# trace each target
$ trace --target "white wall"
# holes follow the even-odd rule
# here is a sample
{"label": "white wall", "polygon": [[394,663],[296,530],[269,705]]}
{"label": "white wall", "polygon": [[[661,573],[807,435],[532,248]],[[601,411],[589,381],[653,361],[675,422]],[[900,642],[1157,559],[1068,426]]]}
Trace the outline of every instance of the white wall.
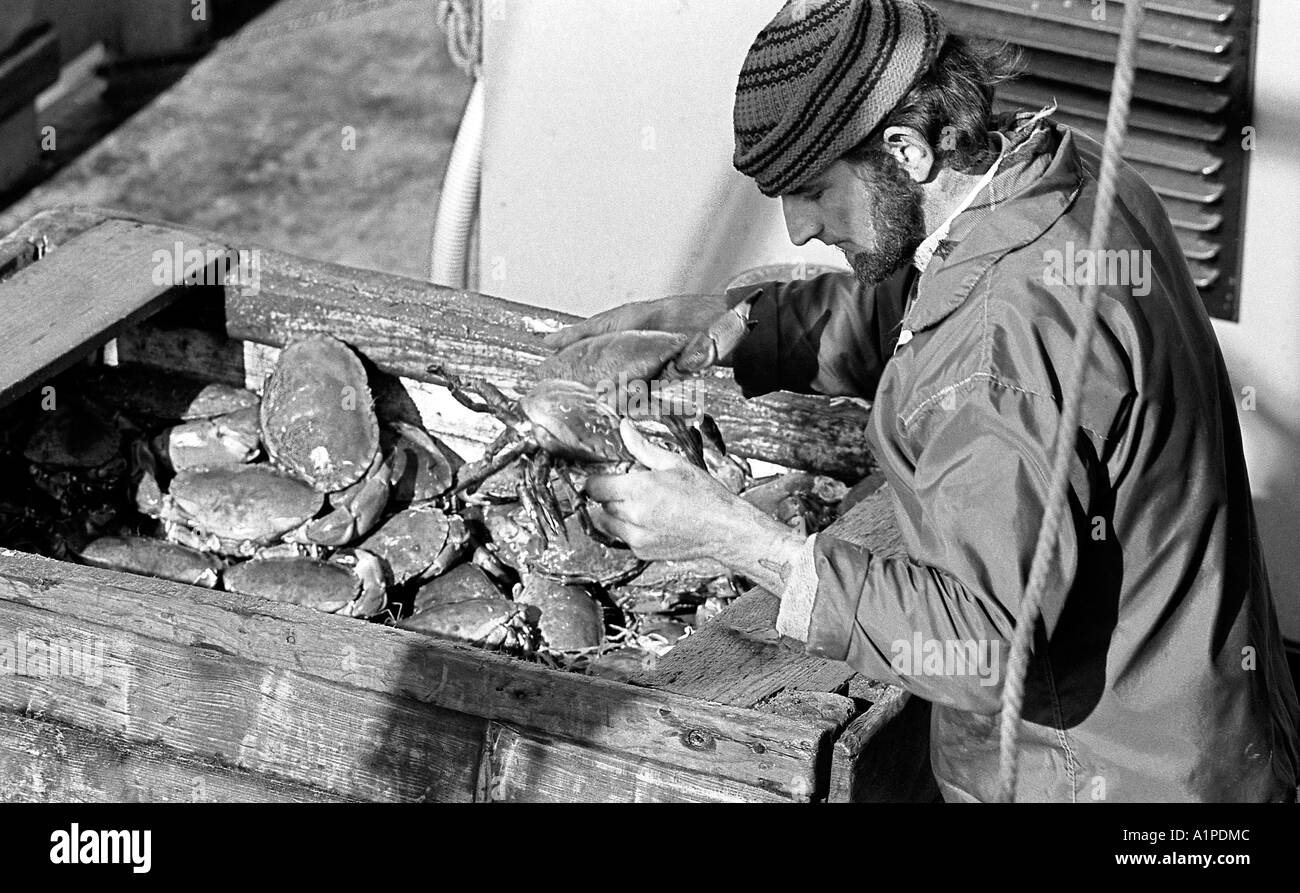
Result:
{"label": "white wall", "polygon": [[753,37],[782,5],[782,0],[605,0],[557,3],[552,0],[512,0],[485,4],[485,84],[488,121],[484,137],[478,288],[482,291],[585,315],[628,300],[677,293],[716,293],[738,273],[761,264],[804,260],[846,267],[841,254],[820,244],[797,250],[789,241],[777,201],[762,197],[752,182],[732,169],[732,106],[739,69]]}
{"label": "white wall", "polygon": [[1240,322],[1215,325],[1241,405],[1243,387],[1255,388],[1255,410],[1240,412],[1256,507],[1284,632],[1289,639],[1300,640],[1300,441],[1300,80],[1296,76],[1295,34],[1300,34],[1300,3],[1295,0],[1260,0],[1256,71],[1254,125],[1258,133],[1248,186]]}

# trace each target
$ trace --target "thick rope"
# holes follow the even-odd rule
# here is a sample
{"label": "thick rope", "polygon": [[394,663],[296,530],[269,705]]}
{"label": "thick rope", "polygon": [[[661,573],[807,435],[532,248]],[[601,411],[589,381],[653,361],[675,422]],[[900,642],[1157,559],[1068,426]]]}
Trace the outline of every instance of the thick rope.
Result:
{"label": "thick rope", "polygon": [[[1017,734],[1023,706],[1025,682],[1033,646],[1033,638],[1049,571],[1054,560],[1058,533],[1068,505],[1067,484],[1079,419],[1082,394],[1095,330],[1100,287],[1095,277],[1085,288],[1081,316],[1073,347],[1074,363],[1063,398],[1063,407],[1057,433],[1045,514],[1036,547],[1009,658],[1003,691],[1000,721],[1000,776],[998,801],[1013,802],[1018,770]],[[1096,257],[1105,241],[1116,198],[1121,151],[1126,134],[1128,113],[1136,70],[1136,56],[1143,13],[1142,0],[1127,0],[1107,120],[1097,198],[1090,233],[1091,255]]]}
{"label": "thick rope", "polygon": [[446,32],[448,51],[454,63],[471,78],[477,78],[482,62],[482,30],[480,0],[438,0],[436,8],[437,23]]}

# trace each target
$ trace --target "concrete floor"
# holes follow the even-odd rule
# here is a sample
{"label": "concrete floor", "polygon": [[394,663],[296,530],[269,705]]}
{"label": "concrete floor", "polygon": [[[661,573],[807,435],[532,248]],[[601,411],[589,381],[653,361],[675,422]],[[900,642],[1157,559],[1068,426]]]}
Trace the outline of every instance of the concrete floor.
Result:
{"label": "concrete floor", "polygon": [[[6,232],[40,209],[63,202],[98,204],[213,230],[229,236],[233,243],[273,247],[315,258],[425,279],[432,224],[443,173],[469,88],[469,79],[450,61],[431,3],[411,0],[328,7],[312,0],[283,0],[197,64],[184,79],[50,180],[0,214],[0,232]],[[355,150],[344,149],[344,127],[355,128]]]}

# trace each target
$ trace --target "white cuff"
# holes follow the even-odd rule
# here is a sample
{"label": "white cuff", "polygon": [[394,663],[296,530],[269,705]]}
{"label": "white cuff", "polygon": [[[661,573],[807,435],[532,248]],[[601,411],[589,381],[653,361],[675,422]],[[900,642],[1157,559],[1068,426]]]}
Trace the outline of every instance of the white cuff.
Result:
{"label": "white cuff", "polygon": [[807,639],[818,586],[815,565],[815,547],[816,533],[808,537],[795,560],[784,590],[780,595],[781,602],[775,629],[781,634],[803,641]]}

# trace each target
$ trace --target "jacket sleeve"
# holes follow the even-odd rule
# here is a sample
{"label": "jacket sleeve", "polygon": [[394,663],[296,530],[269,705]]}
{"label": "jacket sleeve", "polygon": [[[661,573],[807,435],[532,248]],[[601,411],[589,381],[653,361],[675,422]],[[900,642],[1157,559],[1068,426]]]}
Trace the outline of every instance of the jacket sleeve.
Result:
{"label": "jacket sleeve", "polygon": [[[822,532],[815,543],[817,588],[807,639],[809,654],[846,662],[868,678],[890,681],[930,701],[975,713],[997,713],[1015,623],[1043,518],[1058,410],[1053,400],[978,378],[959,389],[949,410],[937,403],[923,421],[925,448],[915,462],[916,505],[924,506],[918,544],[909,544],[909,558],[878,558],[867,549]],[[1081,506],[1090,504],[1079,461],[1071,474],[1070,505],[1060,527],[1054,571],[1049,577],[1041,614],[1048,633],[1054,628],[1075,578],[1087,523]]]}
{"label": "jacket sleeve", "polygon": [[852,273],[828,273],[806,280],[765,283],[728,290],[728,299],[732,306],[759,292],[750,312],[751,331],[733,355],[735,377],[747,398],[778,390],[873,399],[882,370],[893,351],[914,271],[910,265],[892,279],[873,287],[863,287]]}

